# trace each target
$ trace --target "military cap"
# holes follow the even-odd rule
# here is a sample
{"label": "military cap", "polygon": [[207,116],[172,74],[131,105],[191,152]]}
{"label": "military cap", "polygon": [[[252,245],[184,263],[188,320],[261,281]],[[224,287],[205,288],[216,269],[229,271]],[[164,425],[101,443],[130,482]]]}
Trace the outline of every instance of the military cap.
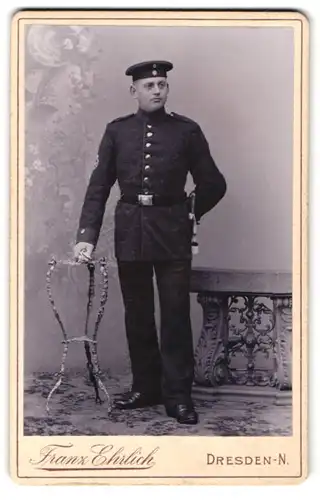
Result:
{"label": "military cap", "polygon": [[165,61],[146,61],[131,66],[126,70],[125,74],[132,77],[133,81],[144,78],[157,77],[166,77],[168,71],[170,71],[173,67],[172,63]]}

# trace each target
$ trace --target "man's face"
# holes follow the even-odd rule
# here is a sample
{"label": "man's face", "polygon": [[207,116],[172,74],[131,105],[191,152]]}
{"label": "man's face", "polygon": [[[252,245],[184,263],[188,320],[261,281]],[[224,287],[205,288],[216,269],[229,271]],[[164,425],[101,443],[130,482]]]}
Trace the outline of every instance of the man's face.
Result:
{"label": "man's face", "polygon": [[130,91],[132,96],[138,101],[139,107],[145,111],[150,112],[155,111],[161,108],[165,105],[167,98],[169,90],[168,84],[166,78],[162,77],[149,77],[151,78],[146,78],[135,81],[131,86]]}

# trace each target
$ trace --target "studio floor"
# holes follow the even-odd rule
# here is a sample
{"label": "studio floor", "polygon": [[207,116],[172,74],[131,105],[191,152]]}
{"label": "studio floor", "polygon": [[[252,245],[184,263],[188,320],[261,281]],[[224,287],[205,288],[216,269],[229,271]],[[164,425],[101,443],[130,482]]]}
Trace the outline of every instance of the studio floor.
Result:
{"label": "studio floor", "polygon": [[[46,399],[56,380],[50,373],[36,373],[25,378],[24,413],[24,431],[25,435],[186,435],[231,436],[288,436],[292,434],[292,410],[291,405],[279,406],[268,400],[250,401],[228,401],[218,398],[207,401],[195,400],[195,405],[199,415],[199,423],[194,426],[179,425],[174,419],[167,417],[163,405],[148,408],[122,411],[114,409],[108,414],[106,402],[96,405],[94,390],[85,372],[68,374],[59,388],[53,395],[50,403],[49,412],[46,411]],[[112,399],[114,395],[129,387],[130,383],[128,376],[118,377],[109,377],[103,381]],[[101,397],[105,399],[101,390]]]}

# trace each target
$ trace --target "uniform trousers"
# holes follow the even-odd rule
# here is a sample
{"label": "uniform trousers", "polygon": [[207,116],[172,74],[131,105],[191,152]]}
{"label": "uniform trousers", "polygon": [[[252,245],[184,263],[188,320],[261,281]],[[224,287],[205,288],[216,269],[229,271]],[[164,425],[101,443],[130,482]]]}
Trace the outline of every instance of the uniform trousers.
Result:
{"label": "uniform trousers", "polygon": [[[176,260],[151,262],[145,261],[124,262],[118,260],[118,271],[125,311],[125,324],[133,379],[132,390],[149,394],[161,392],[165,403],[169,405],[190,402],[194,368],[193,345],[190,315],[190,290],[191,260]],[[155,319],[154,292],[153,277],[155,273],[159,295],[160,311],[160,337],[158,341]]]}

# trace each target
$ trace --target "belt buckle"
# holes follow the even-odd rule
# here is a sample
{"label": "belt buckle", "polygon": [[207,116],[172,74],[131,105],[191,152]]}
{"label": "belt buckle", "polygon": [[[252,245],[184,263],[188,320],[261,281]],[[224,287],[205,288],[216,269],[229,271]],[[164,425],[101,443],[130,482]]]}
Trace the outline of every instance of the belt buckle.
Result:
{"label": "belt buckle", "polygon": [[153,195],[151,194],[139,194],[138,197],[139,204],[145,206],[152,206],[153,204]]}

